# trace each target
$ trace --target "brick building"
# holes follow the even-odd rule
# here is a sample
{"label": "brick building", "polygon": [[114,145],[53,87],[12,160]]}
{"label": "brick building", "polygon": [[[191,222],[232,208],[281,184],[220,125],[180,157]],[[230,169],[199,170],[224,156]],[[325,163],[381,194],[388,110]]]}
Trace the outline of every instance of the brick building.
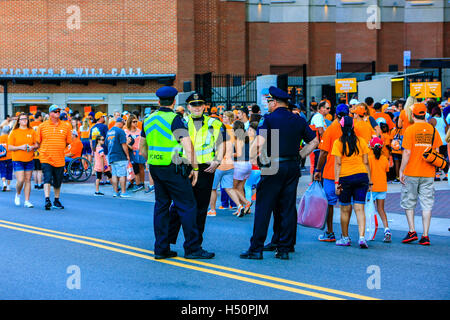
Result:
{"label": "brick building", "polygon": [[[155,91],[161,84],[173,81],[179,91],[195,89],[195,75],[210,72],[217,74],[272,74],[288,68],[307,67],[308,93],[320,97],[324,85],[332,85],[336,76],[334,55],[341,52],[343,62],[366,64],[375,63],[377,74],[403,68],[403,50],[410,50],[414,59],[450,57],[450,3],[446,0],[423,1],[387,0],[277,0],[8,0],[0,1],[0,81],[7,82],[7,114],[26,109],[33,104],[44,110],[51,104],[69,105],[72,109],[79,110],[88,105],[105,112],[140,109],[156,103]],[[5,113],[4,99],[0,99],[0,119]],[[448,72],[444,71],[444,88],[450,84]]]}

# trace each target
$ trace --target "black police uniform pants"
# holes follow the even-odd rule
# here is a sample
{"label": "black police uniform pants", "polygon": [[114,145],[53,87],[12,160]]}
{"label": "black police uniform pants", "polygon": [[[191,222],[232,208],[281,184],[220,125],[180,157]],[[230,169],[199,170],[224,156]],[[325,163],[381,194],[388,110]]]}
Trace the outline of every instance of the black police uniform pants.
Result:
{"label": "black police uniform pants", "polygon": [[[212,186],[214,179],[214,173],[208,173],[203,171],[209,166],[200,164],[199,167],[199,171],[197,183],[192,189],[196,200],[197,206],[196,224],[198,229],[199,237],[198,244],[201,248],[203,241],[203,234],[205,227],[207,213],[210,201]],[[176,243],[181,225],[180,220],[180,215],[176,213],[179,211],[178,206],[174,203],[170,209],[170,224],[169,237],[170,243],[174,244]]]}
{"label": "black police uniform pants", "polygon": [[297,214],[296,205],[297,187],[300,176],[300,172],[299,163],[295,161],[288,161],[286,162],[281,162],[277,173],[273,175],[262,175],[256,191],[257,195],[255,206],[255,213],[253,233],[251,240],[250,251],[257,252],[262,252],[264,245],[266,239],[272,211],[278,232],[276,244],[279,252],[289,252],[289,249],[293,247],[295,243],[297,223]]}
{"label": "black police uniform pants", "polygon": [[175,165],[164,166],[151,166],[149,170],[154,181],[155,191],[154,223],[155,243],[155,254],[165,254],[170,249],[169,236],[169,230],[170,216],[169,209],[172,202],[178,209],[176,213],[181,226],[182,224],[185,240],[184,245],[185,254],[189,254],[200,250],[198,243],[198,239],[199,235],[196,223],[197,212],[197,208],[190,180],[175,173]]}

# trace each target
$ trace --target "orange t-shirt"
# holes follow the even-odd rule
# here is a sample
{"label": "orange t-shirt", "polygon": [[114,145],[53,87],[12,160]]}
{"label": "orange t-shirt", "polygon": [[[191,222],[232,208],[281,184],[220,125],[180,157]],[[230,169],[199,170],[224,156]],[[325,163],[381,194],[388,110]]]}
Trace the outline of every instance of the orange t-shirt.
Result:
{"label": "orange t-shirt", "polygon": [[41,121],[34,121],[30,123],[30,127],[33,128],[37,127],[43,122]]}
{"label": "orange t-shirt", "polygon": [[367,144],[363,138],[358,137],[358,142],[357,144],[359,152],[358,154],[355,153],[348,157],[342,154],[343,149],[343,145],[340,139],[336,140],[333,145],[332,151],[332,155],[341,157],[341,166],[340,177],[344,177],[361,173],[368,173],[363,161],[363,154],[369,154],[370,149],[369,149]]}
{"label": "orange t-shirt", "polygon": [[389,172],[389,162],[387,158],[383,155],[377,160],[373,154],[369,154],[369,163],[371,174],[371,180],[373,184],[372,191],[375,192],[386,192],[388,187],[387,182],[387,177],[386,172]]}
{"label": "orange t-shirt", "polygon": [[37,141],[40,143],[40,159],[41,163],[47,163],[55,167],[63,167],[65,164],[65,160],[64,151],[67,145],[72,142],[71,126],[62,121],[58,121],[55,125],[49,120],[47,120],[38,127]]}
{"label": "orange t-shirt", "polygon": [[113,126],[114,128],[114,126],[116,122],[115,120],[111,120],[108,125],[108,127],[109,131]]}
{"label": "orange t-shirt", "polygon": [[[36,131],[30,128],[24,129],[17,128],[11,131],[8,138],[8,145],[21,146],[27,144],[31,146],[35,144],[37,141],[36,135]],[[33,161],[34,157],[34,152],[30,151],[20,150],[12,151],[12,160],[15,161],[28,162]]]}
{"label": "orange t-shirt", "polygon": [[65,154],[72,154],[74,155],[70,157],[73,159],[80,157],[81,157],[83,148],[83,145],[80,139],[81,138],[75,138],[69,146],[68,145],[65,151]]}
{"label": "orange t-shirt", "polygon": [[408,117],[405,110],[403,110],[400,112],[399,119],[403,120],[402,121],[402,134],[404,134],[404,133],[408,127],[412,125],[413,124],[409,122]]}
{"label": "orange t-shirt", "polygon": [[327,129],[324,133],[321,140],[318,149],[328,152],[326,163],[323,170],[323,179],[334,180],[335,177],[334,172],[334,157],[331,153],[333,146],[334,142],[342,136],[342,131],[340,123],[336,119]]}
{"label": "orange t-shirt", "polygon": [[354,121],[354,131],[357,136],[362,138],[367,142],[365,143],[369,144],[371,139],[374,134],[375,136],[375,132],[369,121]]}
{"label": "orange t-shirt", "polygon": [[383,142],[382,155],[384,155],[388,160],[390,156],[390,152],[387,146],[390,146],[391,142],[391,135],[388,133],[382,133],[381,138]]}
{"label": "orange t-shirt", "polygon": [[[409,126],[405,131],[402,144],[403,148],[411,151],[409,160],[404,170],[404,174],[407,176],[420,177],[435,177],[436,168],[431,164],[425,161],[422,156],[426,149],[430,147],[432,142],[433,130],[434,129],[432,125],[424,122],[420,122]],[[440,147],[442,143],[439,133],[436,131],[432,148],[435,149]]]}
{"label": "orange t-shirt", "polygon": [[11,153],[8,149],[8,135],[6,134],[0,136],[0,145],[2,145],[6,148],[7,152],[5,157],[1,158],[0,157],[0,161],[3,161],[12,159],[12,157]]}

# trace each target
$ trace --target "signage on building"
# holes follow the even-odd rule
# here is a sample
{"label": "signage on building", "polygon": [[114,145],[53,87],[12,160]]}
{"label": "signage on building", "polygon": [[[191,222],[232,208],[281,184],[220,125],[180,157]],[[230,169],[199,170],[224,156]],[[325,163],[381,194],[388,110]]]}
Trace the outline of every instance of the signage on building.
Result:
{"label": "signage on building", "polygon": [[442,95],[441,86],[441,82],[411,82],[410,85],[410,95],[416,98],[420,98],[424,99],[429,98],[440,98]]}
{"label": "signage on building", "polygon": [[410,67],[411,61],[411,51],[404,51],[404,56],[403,63],[404,67]]}
{"label": "signage on building", "polygon": [[336,93],[352,93],[357,92],[357,79],[355,78],[349,78],[345,79],[335,79],[335,83]]}
{"label": "signage on building", "polygon": [[0,76],[21,77],[47,77],[51,78],[56,77],[75,77],[80,78],[87,77],[122,77],[139,76],[143,76],[144,74],[140,68],[112,68],[107,74],[105,69],[99,68],[74,68],[70,70],[67,70],[63,68],[58,70],[51,68],[0,68]]}
{"label": "signage on building", "polygon": [[342,67],[342,58],[341,53],[336,53],[336,65],[335,69],[338,71],[340,71]]}

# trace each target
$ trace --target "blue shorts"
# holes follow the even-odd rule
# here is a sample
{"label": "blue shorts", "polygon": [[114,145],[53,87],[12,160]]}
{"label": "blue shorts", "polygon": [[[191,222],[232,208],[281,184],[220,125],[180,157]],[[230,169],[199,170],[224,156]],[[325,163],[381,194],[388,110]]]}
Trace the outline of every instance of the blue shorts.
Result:
{"label": "blue shorts", "polygon": [[6,160],[0,161],[0,178],[4,178],[7,180],[12,180],[13,166],[12,160],[10,159],[8,160]]}
{"label": "blue shorts", "polygon": [[113,162],[110,164],[111,168],[111,172],[112,176],[121,177],[127,177],[127,175],[128,161],[126,160],[124,161],[117,161]]}
{"label": "blue shorts", "polygon": [[368,189],[368,185],[369,181],[367,173],[361,173],[339,178],[339,183],[341,184],[342,188],[341,194],[339,196],[339,201],[341,206],[345,206],[350,205],[354,203],[361,204],[365,204],[366,196]]}
{"label": "blue shorts", "polygon": [[217,190],[219,184],[219,182],[222,189],[232,189],[233,187],[233,181],[234,169],[231,169],[227,170],[216,170],[215,172],[212,190]]}
{"label": "blue shorts", "polygon": [[328,205],[336,205],[338,200],[338,196],[335,193],[335,185],[334,180],[327,179],[323,179],[323,187],[328,201]]}
{"label": "blue shorts", "polygon": [[83,145],[82,155],[92,155],[92,150],[90,144],[90,140],[88,139],[81,139],[81,141]]}
{"label": "blue shorts", "polygon": [[373,200],[377,200],[378,199],[382,200],[386,199],[386,196],[387,192],[372,192]]}
{"label": "blue shorts", "polygon": [[17,161],[13,161],[13,168],[15,172],[18,171],[33,171],[34,169],[34,160],[27,162]]}

